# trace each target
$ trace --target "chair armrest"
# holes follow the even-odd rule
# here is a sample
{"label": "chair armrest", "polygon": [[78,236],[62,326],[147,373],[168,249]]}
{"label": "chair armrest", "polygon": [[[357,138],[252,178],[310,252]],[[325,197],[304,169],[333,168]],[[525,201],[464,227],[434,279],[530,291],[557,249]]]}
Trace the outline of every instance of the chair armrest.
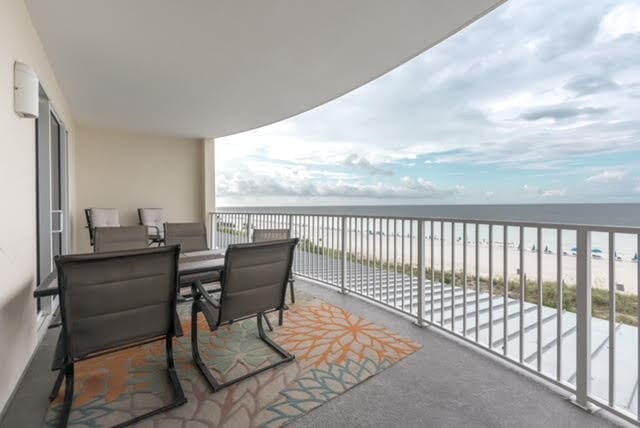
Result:
{"label": "chair armrest", "polygon": [[205,287],[202,284],[200,280],[196,280],[193,284],[196,289],[203,298],[210,304],[216,308],[220,309],[220,305],[219,302],[212,298],[209,294]]}

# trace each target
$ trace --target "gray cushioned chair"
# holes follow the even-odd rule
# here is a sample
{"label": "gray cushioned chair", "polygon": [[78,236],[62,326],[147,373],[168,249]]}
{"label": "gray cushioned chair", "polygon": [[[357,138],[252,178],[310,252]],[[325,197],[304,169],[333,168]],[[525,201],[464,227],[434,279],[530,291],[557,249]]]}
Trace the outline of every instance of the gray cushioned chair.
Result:
{"label": "gray cushioned chair", "polygon": [[160,208],[138,208],[139,224],[147,227],[150,243],[157,243],[159,247],[164,241],[164,224],[167,221],[164,209]]}
{"label": "gray cushioned chair", "polygon": [[148,240],[147,229],[143,226],[125,226],[121,227],[96,227],[94,233],[94,253],[113,251],[120,251],[132,249],[140,249],[148,247]]}
{"label": "gray cushioned chair", "polygon": [[[172,343],[176,327],[176,294],[178,270],[179,246],[94,254],[59,256],[55,259],[58,275],[62,329],[59,347],[63,349],[63,369],[65,381],[65,398],[58,426],[66,426],[73,405],[74,363],[124,348],[163,339],[166,345],[166,360],[169,378],[174,394],[174,400],[168,404],[124,422],[118,426],[126,426],[187,403],[175,370]],[[60,383],[57,383],[52,394],[54,398],[59,392]]]}
{"label": "gray cushioned chair", "polygon": [[[263,242],[267,242],[277,240],[285,240],[290,238],[290,233],[289,229],[253,229],[252,242],[256,243]],[[290,292],[291,304],[295,303],[294,283],[293,274],[291,274],[289,280]]]}
{"label": "gray cushioned chair", "polygon": [[118,210],[111,208],[89,208],[84,210],[87,223],[87,227],[89,231],[90,243],[93,247],[95,241],[94,236],[95,227],[120,227],[119,215]]}
{"label": "gray cushioned chair", "polygon": [[[182,252],[191,252],[208,250],[206,231],[204,223],[164,223],[164,229],[165,245],[180,245]],[[212,283],[220,281],[220,276],[216,271],[211,273],[188,275],[183,275],[180,280],[182,286],[189,286],[196,280],[200,280],[201,283]],[[220,289],[218,287],[208,291],[211,292],[216,292]]]}
{"label": "gray cushioned chair", "polygon": [[[285,295],[293,258],[293,253],[299,239],[250,244],[237,244],[228,246],[225,257],[225,268],[222,277],[222,289],[219,301],[210,296],[198,280],[193,283],[194,300],[192,306],[191,335],[192,354],[194,361],[214,392],[284,363],[292,361],[295,357],[271,340],[266,334],[263,327],[263,318],[266,319],[265,313],[282,309],[284,305]],[[275,351],[282,359],[241,376],[221,383],[215,379],[200,356],[198,346],[198,315],[202,311],[211,330],[216,331],[220,326],[256,316],[259,338]]]}

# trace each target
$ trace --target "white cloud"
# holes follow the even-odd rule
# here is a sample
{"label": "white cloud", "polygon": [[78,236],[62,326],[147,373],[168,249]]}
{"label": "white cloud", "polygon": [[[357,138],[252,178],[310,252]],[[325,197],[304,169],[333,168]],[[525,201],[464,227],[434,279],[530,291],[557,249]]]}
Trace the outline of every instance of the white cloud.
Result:
{"label": "white cloud", "polygon": [[596,40],[603,42],[611,41],[628,34],[640,33],[640,5],[632,3],[626,3],[618,6],[612,10],[602,19]]}
{"label": "white cloud", "polygon": [[552,189],[546,190],[542,192],[542,198],[548,198],[561,197],[566,195],[567,191],[567,190],[563,188],[564,189]]}
{"label": "white cloud", "polygon": [[604,184],[613,182],[617,182],[622,180],[626,177],[627,173],[626,171],[610,171],[606,170],[598,174],[588,177],[585,181],[588,183],[595,183]]}
{"label": "white cloud", "polygon": [[464,186],[441,187],[428,180],[421,178],[414,179],[409,177],[403,177],[399,184],[378,182],[372,184],[349,180],[325,180],[317,181],[311,180],[307,177],[298,177],[285,174],[247,174],[242,172],[220,174],[217,179],[217,194],[222,197],[233,196],[241,197],[292,196],[319,197],[352,197],[393,199],[402,198],[432,200],[454,195],[461,195],[464,191]]}

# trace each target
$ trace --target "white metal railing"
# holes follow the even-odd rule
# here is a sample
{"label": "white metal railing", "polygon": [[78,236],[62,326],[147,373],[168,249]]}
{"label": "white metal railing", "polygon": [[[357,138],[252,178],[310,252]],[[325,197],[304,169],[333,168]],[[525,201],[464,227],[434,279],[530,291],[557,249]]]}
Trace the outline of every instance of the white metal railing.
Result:
{"label": "white metal railing", "polygon": [[[640,283],[640,228],[460,219],[245,212],[217,212],[210,215],[211,241],[216,248],[226,248],[229,244],[250,242],[253,229],[268,228],[289,229],[291,236],[300,238],[293,265],[295,275],[327,284],[342,292],[356,295],[413,318],[418,325],[432,326],[447,331],[547,380],[575,395],[574,402],[584,408],[594,404],[638,425],[640,401],[638,384],[640,344],[638,287]],[[598,241],[607,251],[597,248],[592,241]],[[592,280],[593,268],[600,274]],[[626,281],[620,285],[618,275]]]}

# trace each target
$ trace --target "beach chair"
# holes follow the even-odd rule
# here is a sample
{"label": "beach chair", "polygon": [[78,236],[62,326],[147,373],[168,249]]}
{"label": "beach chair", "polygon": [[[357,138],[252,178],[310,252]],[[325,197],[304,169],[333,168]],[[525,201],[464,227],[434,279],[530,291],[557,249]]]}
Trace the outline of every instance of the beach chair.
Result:
{"label": "beach chair", "polygon": [[[202,223],[164,223],[164,235],[165,245],[180,245],[182,253],[190,252],[205,251],[209,249],[208,248],[205,225]],[[181,286],[190,286],[196,279],[205,284],[216,283],[220,281],[220,276],[218,272],[211,272],[201,274],[183,275],[180,279]],[[220,291],[219,286],[208,291],[214,293]]]}
{"label": "beach chair", "polygon": [[118,210],[111,208],[88,208],[84,210],[87,223],[87,227],[89,231],[90,245],[93,246],[95,241],[94,231],[96,227],[120,227],[119,215]]}
{"label": "beach chair", "polygon": [[[275,241],[280,240],[285,240],[290,238],[290,233],[289,229],[254,229],[252,236],[252,242],[256,243],[263,242]],[[294,304],[295,300],[294,284],[293,273],[290,273],[289,282],[290,295],[291,303]],[[279,325],[283,325],[283,313],[279,313]],[[286,305],[284,309],[287,309]]]}
{"label": "beach chair", "polygon": [[[54,369],[60,368],[65,380],[65,395],[58,426],[66,426],[71,412],[74,390],[74,375],[75,363],[126,348],[160,340],[165,340],[166,363],[174,401],[124,422],[118,426],[132,425],[142,420],[185,404],[186,399],[175,370],[172,342],[176,332],[176,296],[179,250],[177,246],[94,254],[59,256],[55,259],[58,276],[62,330],[54,361]],[[50,397],[55,398],[59,392],[62,376],[60,376]]]}
{"label": "beach chair", "polygon": [[208,250],[205,224],[201,223],[168,223],[164,222],[164,237],[166,245],[173,245],[180,244],[182,253],[189,252]]}
{"label": "beach chair", "polygon": [[164,224],[167,221],[165,211],[161,208],[138,208],[139,224],[147,227],[149,239],[152,244],[155,243],[159,246],[164,242]]}
{"label": "beach chair", "polygon": [[[192,285],[194,298],[192,306],[191,335],[192,356],[196,365],[214,392],[285,363],[292,361],[295,357],[270,339],[265,332],[263,326],[263,319],[266,319],[265,313],[282,309],[284,305],[286,290],[292,263],[294,250],[299,239],[291,239],[283,241],[230,245],[226,251],[224,272],[222,278],[222,291],[219,299],[215,299],[209,295],[198,280]],[[258,337],[281,357],[278,361],[238,377],[220,382],[215,379],[202,359],[198,347],[198,315],[202,312],[211,331],[216,332],[221,326],[245,319],[256,317],[258,330]]]}
{"label": "beach chair", "polygon": [[137,249],[146,248],[148,243],[147,229],[143,226],[126,226],[122,227],[96,227],[94,233],[94,253],[113,251],[122,251],[132,249]]}

